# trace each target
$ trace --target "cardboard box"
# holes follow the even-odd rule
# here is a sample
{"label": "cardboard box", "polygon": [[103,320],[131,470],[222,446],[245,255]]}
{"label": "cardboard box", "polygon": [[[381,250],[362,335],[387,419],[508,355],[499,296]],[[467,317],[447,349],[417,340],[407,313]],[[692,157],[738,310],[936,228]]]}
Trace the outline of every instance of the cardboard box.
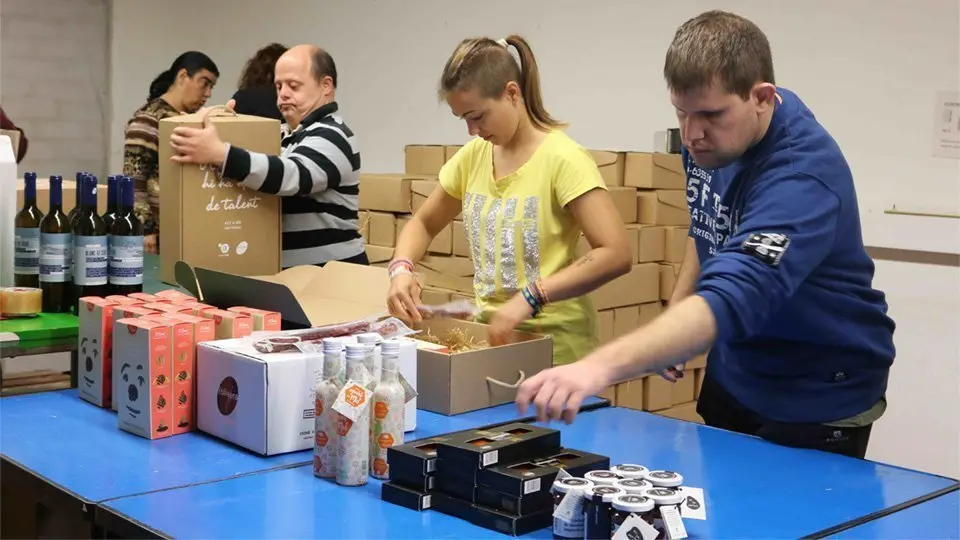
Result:
{"label": "cardboard box", "polygon": [[398,235],[397,220],[396,216],[390,213],[376,212],[369,212],[369,239],[367,243],[374,245],[386,247],[395,247]]}
{"label": "cardboard box", "polygon": [[[160,236],[160,278],[167,283],[175,284],[174,266],[180,260],[192,265],[243,275],[275,274],[281,267],[281,198],[250,189],[237,182],[219,178],[219,167],[178,164],[170,160],[174,153],[169,141],[174,128],[179,126],[202,127],[202,117],[198,114],[174,116],[161,120],[159,129],[160,217],[162,232]],[[222,140],[250,151],[272,155],[280,154],[280,124],[277,120],[245,115],[208,116]]]}
{"label": "cardboard box", "polygon": [[631,272],[603,285],[589,294],[596,308],[600,310],[633,305],[656,301],[659,297],[660,288],[659,269],[658,265],[654,263],[645,263],[632,266]]}
{"label": "cardboard box", "polygon": [[235,306],[226,310],[237,313],[250,317],[253,325],[252,331],[281,331],[281,315],[280,313],[239,306]]}
{"label": "cardboard box", "polygon": [[695,376],[695,399],[699,400],[700,395],[706,370],[705,368],[699,368],[694,370]]}
{"label": "cardboard box", "polygon": [[561,469],[572,476],[581,477],[589,471],[610,469],[610,460],[607,456],[571,449],[563,449],[555,454],[511,464],[503,464],[481,469],[476,474],[476,486],[485,486],[507,495],[524,496],[540,493],[549,493],[554,480]]}
{"label": "cardboard box", "polygon": [[544,511],[521,516],[508,514],[441,494],[436,492],[431,499],[431,504],[434,510],[466,521],[474,525],[509,535],[516,536],[522,536],[532,532],[551,527],[553,520],[553,511],[552,507]]}
{"label": "cardboard box", "polygon": [[608,191],[622,219],[625,224],[638,223],[638,206],[636,203],[636,189],[627,187],[608,187]]}
{"label": "cardboard box", "polygon": [[692,358],[685,363],[685,369],[698,369],[706,367],[707,359],[707,353],[703,353]]}
{"label": "cardboard box", "polygon": [[679,378],[676,382],[672,383],[671,399],[671,403],[674,407],[679,404],[690,402],[696,400],[696,391],[695,370],[685,370],[683,377]]}
{"label": "cardboard box", "polygon": [[[76,200],[76,183],[74,179],[68,179],[65,177],[62,182],[62,209],[65,214],[69,214],[74,209]],[[49,178],[41,178],[37,177],[37,206],[44,215],[49,214]],[[24,191],[25,187],[23,178],[17,178],[17,195],[16,210],[19,211],[24,206]],[[97,189],[98,210],[102,213],[106,210],[107,204],[107,189]],[[106,186],[106,178],[99,185]]]}
{"label": "cardboard box", "polygon": [[435,475],[435,492],[444,494],[465,501],[476,502],[476,494],[475,469],[460,469],[449,467],[444,468],[441,462],[441,467]]}
{"label": "cardboard box", "polygon": [[696,412],[697,402],[691,402],[675,406],[656,412],[660,415],[676,419],[702,424],[704,424],[704,419]]}
{"label": "cardboard box", "polygon": [[439,187],[439,182],[433,178],[428,180],[415,180],[411,182],[411,194],[410,205],[408,211],[412,214],[416,214],[426,201],[433,191]]}
{"label": "cardboard box", "polygon": [[161,297],[146,293],[132,293],[127,296],[140,302],[145,304],[150,302],[150,304],[168,302]]}
{"label": "cardboard box", "polygon": [[483,469],[502,463],[517,463],[545,456],[552,456],[560,453],[560,431],[525,423],[512,423],[488,429],[471,430],[455,434],[438,446],[437,454],[441,464],[440,474],[445,474],[447,470],[466,472]]}
{"label": "cardboard box", "polygon": [[399,485],[392,482],[384,482],[381,487],[381,500],[393,504],[417,511],[428,510],[431,506],[431,494],[422,492]]}
{"label": "cardboard box", "polygon": [[390,447],[387,451],[387,460],[389,464],[389,474],[391,482],[427,492],[433,490],[433,482],[437,467],[437,447],[456,433],[411,441],[404,444]]}
{"label": "cardboard box", "polygon": [[236,306],[245,306],[280,313],[286,328],[303,328],[364,319],[373,315],[387,312],[386,299],[390,284],[386,269],[333,261],[322,267],[309,265],[292,267],[270,276],[242,276],[201,268],[192,268],[199,289],[201,302],[223,309]]}
{"label": "cardboard box", "polygon": [[195,430],[195,418],[196,414],[194,381],[196,364],[195,353],[195,327],[193,323],[176,318],[161,315],[143,318],[160,322],[169,326],[171,331],[172,369],[173,386],[172,393],[173,434],[180,434]]}
{"label": "cardboard box", "polygon": [[410,174],[433,175],[437,175],[446,160],[445,147],[441,145],[407,145],[405,148],[405,173]]}
{"label": "cardboard box", "polygon": [[685,191],[677,190],[641,190],[637,192],[637,222],[649,225],[689,226],[690,220]]}
{"label": "cardboard box", "polygon": [[[440,255],[450,255],[453,250],[453,229],[452,224],[444,228],[437,234],[429,245],[427,251],[430,253]],[[396,235],[398,239],[403,228],[410,222],[411,217],[405,216],[397,219],[396,224]]]}
{"label": "cardboard box", "polygon": [[160,298],[173,303],[194,302],[197,300],[188,294],[181,292],[175,289],[167,289],[160,291],[153,296]]}
{"label": "cardboard box", "polygon": [[542,512],[553,507],[553,495],[548,491],[543,491],[524,496],[519,496],[502,493],[485,486],[476,486],[474,499],[477,505],[512,515],[523,516]]}
{"label": "cardboard box", "polygon": [[462,145],[448,145],[444,147],[445,162],[450,160],[462,147]]}
{"label": "cardboard box", "polygon": [[142,305],[144,302],[135,298],[132,298],[128,296],[116,295],[109,295],[104,299],[114,303],[122,305]]}
{"label": "cardboard box", "polygon": [[427,286],[451,290],[459,292],[474,294],[473,278],[474,274],[474,265],[472,259],[460,257],[425,256],[417,266],[417,270],[423,277],[422,283]]}
{"label": "cardboard box", "polygon": [[369,244],[364,246],[365,250],[370,266],[381,268],[388,268],[391,261],[392,261],[395,250],[395,248],[370,245]]}
{"label": "cardboard box", "polygon": [[643,410],[650,411],[656,411],[669,408],[673,405],[673,383],[656,374],[652,374],[644,378],[643,403]]}
{"label": "cardboard box", "polygon": [[624,185],[637,188],[652,189],[663,189],[686,190],[686,176],[680,154],[648,153],[631,152],[626,154],[625,160]]}
{"label": "cardboard box", "polygon": [[[159,315],[161,312],[142,308],[142,305],[127,305],[117,304],[113,308],[114,333],[116,328],[116,322],[121,319],[129,319]],[[111,399],[110,401],[112,410],[117,411],[121,381],[119,370],[114,368],[118,365],[114,352],[117,350],[115,344],[111,355],[112,360],[111,375]]]}
{"label": "cardboard box", "polygon": [[663,305],[658,301],[642,304],[639,307],[639,318],[638,325],[642,326],[649,323],[663,312]]}
{"label": "cardboard box", "polygon": [[639,378],[620,383],[616,387],[616,406],[637,410],[644,410],[644,382],[645,378]]}
{"label": "cardboard box", "polygon": [[113,326],[114,306],[119,305],[115,302],[97,297],[84,297],[79,299],[78,328],[79,341],[77,350],[79,375],[78,380],[78,393],[80,398],[100,407],[112,408],[112,378]]}
{"label": "cardboard box", "polygon": [[194,344],[215,340],[215,323],[212,319],[181,313],[168,313],[163,315],[174,320],[187,322],[192,324],[194,328],[193,336],[194,338]]}
{"label": "cardboard box", "polygon": [[120,319],[115,321],[114,336],[114,360],[120,388],[116,393],[118,408],[117,422],[120,429],[150,439],[164,438],[174,434],[173,367],[174,366],[170,325],[142,317],[134,319]]}
{"label": "cardboard box", "polygon": [[[453,415],[512,402],[515,398],[518,381],[528,378],[545,369],[552,367],[553,355],[553,337],[514,332],[510,344],[458,353],[451,353],[443,349],[428,350],[425,346],[433,344],[419,345],[417,377],[418,385],[418,405],[420,409],[446,415]],[[421,328],[441,338],[454,329],[478,341],[488,340],[488,326],[472,322],[443,319],[425,320]]]}
{"label": "cardboard box", "polygon": [[411,182],[415,179],[424,179],[424,176],[396,174],[373,174],[361,173],[360,178],[360,187],[359,206],[361,210],[401,213],[406,213],[410,212],[411,196]]}
{"label": "cardboard box", "polygon": [[142,308],[165,313],[192,313],[193,309],[191,305],[176,304],[164,302],[156,302],[152,303],[147,303],[141,304]]}
{"label": "cardboard box", "polygon": [[640,319],[639,306],[628,306],[614,309],[614,319],[613,340],[629,334],[640,327]]}
{"label": "cardboard box", "polygon": [[451,295],[452,291],[434,288],[424,287],[421,291],[421,296],[420,300],[423,305],[439,305],[450,302],[452,297]]}
{"label": "cardboard box", "polygon": [[216,339],[226,339],[241,338],[250,335],[253,331],[253,323],[251,317],[240,313],[218,309],[205,310],[198,315],[213,320],[215,324],[215,331]]}
{"label": "cardboard box", "polygon": [[602,176],[604,181],[607,186],[624,186],[624,172],[625,158],[624,154],[620,152],[599,150],[589,150],[594,159]]}
{"label": "cardboard box", "polygon": [[616,385],[608,387],[599,393],[597,397],[610,401],[611,406],[617,406],[616,393]]}
{"label": "cardboard box", "polygon": [[681,267],[681,263],[661,263],[659,266],[659,295],[661,300],[669,301],[673,291],[676,285],[676,281]]}
{"label": "cardboard box", "polygon": [[637,225],[637,263],[654,262],[658,262],[663,260],[665,255],[665,228],[660,226]]}
{"label": "cardboard box", "polygon": [[663,259],[665,262],[678,263],[683,262],[687,250],[689,227],[664,227],[665,246]]}
{"label": "cardboard box", "polygon": [[597,321],[597,331],[600,344],[605,344],[611,342],[614,338],[614,334],[615,318],[614,309],[606,309],[608,310],[599,311]]}
{"label": "cardboard box", "polygon": [[358,228],[362,238],[365,244],[369,244],[370,222],[369,224],[370,216],[370,212],[365,210],[358,211]]}

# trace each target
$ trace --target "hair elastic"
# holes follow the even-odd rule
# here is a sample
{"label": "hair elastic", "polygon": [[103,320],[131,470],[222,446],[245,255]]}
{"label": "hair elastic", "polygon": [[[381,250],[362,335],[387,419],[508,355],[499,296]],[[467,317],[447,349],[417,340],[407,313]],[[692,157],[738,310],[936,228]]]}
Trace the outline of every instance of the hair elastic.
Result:
{"label": "hair elastic", "polygon": [[495,42],[506,49],[509,45],[509,44],[505,38],[502,38],[498,40]]}

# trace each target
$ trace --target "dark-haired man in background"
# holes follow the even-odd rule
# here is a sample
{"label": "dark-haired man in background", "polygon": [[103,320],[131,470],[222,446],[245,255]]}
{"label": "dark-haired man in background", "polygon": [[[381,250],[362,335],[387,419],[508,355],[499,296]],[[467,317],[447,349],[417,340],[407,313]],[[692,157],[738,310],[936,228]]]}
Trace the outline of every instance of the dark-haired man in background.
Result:
{"label": "dark-haired man in background", "polygon": [[282,268],[300,265],[322,265],[332,260],[362,264],[368,263],[359,229],[359,184],[360,156],[354,134],[337,114],[338,106],[335,100],[337,73],[333,59],[325,50],[313,45],[298,45],[285,52],[277,62],[275,74],[279,109],[286,122],[280,157],[251,152],[221,141],[214,127],[208,124],[201,128],[179,127],[174,129],[171,139],[176,154],[173,159],[181,163],[214,164],[222,167],[222,176],[264,193],[283,196]]}
{"label": "dark-haired man in background", "polygon": [[679,28],[667,52],[664,72],[681,130],[691,222],[687,251],[668,310],[654,321],[573,364],[544,371],[522,384],[516,400],[524,410],[533,401],[541,419],[562,417],[571,422],[582,400],[612,384],[670,367],[709,349],[709,358],[697,409],[708,425],[761,437],[782,444],[864,457],[872,425],[885,411],[885,390],[894,354],[894,323],[888,316],[884,294],[872,287],[874,265],[864,248],[852,173],[838,145],[796,94],[775,85],[772,56],[767,38],[754,23],[733,14],[713,10],[689,20]]}

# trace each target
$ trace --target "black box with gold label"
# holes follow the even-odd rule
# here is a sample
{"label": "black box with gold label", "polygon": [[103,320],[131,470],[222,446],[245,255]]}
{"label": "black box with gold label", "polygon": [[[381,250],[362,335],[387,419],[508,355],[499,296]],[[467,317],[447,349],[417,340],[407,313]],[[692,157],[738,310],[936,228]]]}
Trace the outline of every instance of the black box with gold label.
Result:
{"label": "black box with gold label", "polygon": [[560,431],[521,423],[514,423],[484,430],[473,430],[452,435],[448,440],[442,442],[436,449],[441,467],[481,469],[502,463],[514,463],[555,454],[560,451]]}
{"label": "black box with gold label", "polygon": [[475,503],[481,506],[500,511],[513,515],[523,516],[541,512],[553,508],[553,495],[549,490],[531,494],[526,496],[519,496],[502,493],[486,486],[475,486]]}
{"label": "black box with gold label", "polygon": [[432,497],[432,508],[437,511],[466,521],[480,527],[514,536],[521,536],[537,530],[551,527],[553,522],[553,510],[552,505],[543,511],[525,515],[514,515],[481,506],[436,492]]}
{"label": "black box with gold label", "polygon": [[475,483],[479,486],[486,486],[502,493],[517,496],[526,496],[537,493],[549,491],[560,469],[564,469],[569,475],[579,477],[592,470],[609,470],[610,462],[609,457],[573,449],[564,449],[552,455],[508,465],[496,465],[477,471]]}
{"label": "black box with gold label", "polygon": [[409,442],[402,445],[392,446],[387,449],[387,461],[389,465],[389,471],[390,481],[411,488],[424,492],[429,492],[434,488],[435,474],[437,467],[437,449],[440,444],[446,441],[451,437],[464,432],[456,432],[450,434],[421,439]]}
{"label": "black box with gold label", "polygon": [[390,482],[383,482],[381,489],[381,500],[410,509],[418,511],[428,510],[431,506],[431,494],[418,491]]}

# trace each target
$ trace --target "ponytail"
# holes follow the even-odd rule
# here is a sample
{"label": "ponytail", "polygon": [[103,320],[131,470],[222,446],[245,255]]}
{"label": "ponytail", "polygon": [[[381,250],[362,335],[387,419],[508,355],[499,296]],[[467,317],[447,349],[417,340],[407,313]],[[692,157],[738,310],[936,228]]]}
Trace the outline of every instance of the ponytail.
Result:
{"label": "ponytail", "polygon": [[[476,89],[486,98],[500,98],[509,82],[514,81],[520,86],[525,108],[533,124],[541,129],[557,128],[565,125],[552,117],[543,104],[538,67],[533,53],[528,43],[522,36],[512,35],[498,42],[488,38],[472,38],[463,40],[446,62],[441,77],[438,94],[440,99],[444,99],[452,92]],[[508,49],[512,45],[518,53],[519,64]]]}
{"label": "ponytail", "polygon": [[507,44],[513,46],[518,53],[520,60],[520,79],[519,83],[527,112],[533,124],[542,129],[553,128],[563,125],[552,117],[546,109],[543,103],[538,66],[534,55],[527,41],[519,35],[511,35],[504,39]]}
{"label": "ponytail", "polygon": [[149,89],[147,102],[152,101],[158,98],[167,92],[174,82],[176,74],[172,69],[168,69],[157,76],[151,83]]}

